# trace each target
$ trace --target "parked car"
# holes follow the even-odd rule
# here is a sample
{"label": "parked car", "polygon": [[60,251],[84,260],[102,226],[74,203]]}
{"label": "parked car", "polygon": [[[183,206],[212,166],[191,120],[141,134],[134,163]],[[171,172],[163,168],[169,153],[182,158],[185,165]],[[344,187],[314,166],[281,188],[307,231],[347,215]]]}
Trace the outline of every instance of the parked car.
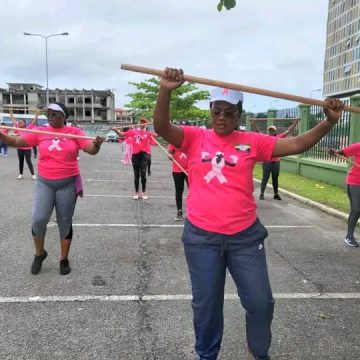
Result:
{"label": "parked car", "polygon": [[106,141],[109,142],[118,142],[119,140],[119,136],[113,131],[109,131],[106,136]]}

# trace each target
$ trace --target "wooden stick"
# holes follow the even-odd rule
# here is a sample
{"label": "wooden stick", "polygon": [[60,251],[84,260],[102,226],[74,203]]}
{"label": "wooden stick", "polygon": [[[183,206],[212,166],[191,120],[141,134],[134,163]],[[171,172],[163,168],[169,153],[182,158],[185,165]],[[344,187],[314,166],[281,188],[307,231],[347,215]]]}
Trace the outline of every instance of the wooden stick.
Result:
{"label": "wooden stick", "polygon": [[348,162],[353,166],[360,168],[360,164],[357,163],[346,157],[342,155],[338,154],[335,153],[334,155],[346,161],[347,162]]}
{"label": "wooden stick", "polygon": [[267,120],[298,120],[301,118],[250,118],[250,120],[262,120],[260,121]]}
{"label": "wooden stick", "polygon": [[186,170],[181,166],[167,150],[154,138],[156,137],[151,136],[151,139],[154,140],[157,144],[171,159],[182,171],[183,172],[188,176],[188,174]]}
{"label": "wooden stick", "polygon": [[[316,99],[293,95],[291,94],[257,88],[244,85],[226,82],[204,78],[184,74],[184,79],[189,82],[213,86],[230,89],[251,93],[272,97],[277,98],[288,100],[311,105],[317,105],[323,107],[327,104],[325,101]],[[153,75],[161,77],[165,75],[163,70],[154,69],[127,64],[122,64],[121,69]],[[345,105],[344,107],[344,111],[348,111],[356,113],[360,113],[360,107],[357,107]]]}
{"label": "wooden stick", "polygon": [[24,132],[40,134],[49,135],[56,137],[69,138],[76,139],[80,139],[95,140],[96,138],[97,137],[93,137],[78,135],[72,134],[62,133],[47,131],[33,129],[21,128],[12,127],[0,125],[0,129],[12,130],[18,132]]}
{"label": "wooden stick", "polygon": [[140,123],[133,124],[117,127],[113,127],[113,129],[122,129],[126,127],[137,127],[141,125],[147,126],[148,125],[153,124],[153,122],[150,122],[146,123],[142,123],[144,124]]}
{"label": "wooden stick", "polygon": [[142,123],[138,122],[137,124],[138,126],[142,125],[146,125],[145,126],[153,124],[153,122]]}

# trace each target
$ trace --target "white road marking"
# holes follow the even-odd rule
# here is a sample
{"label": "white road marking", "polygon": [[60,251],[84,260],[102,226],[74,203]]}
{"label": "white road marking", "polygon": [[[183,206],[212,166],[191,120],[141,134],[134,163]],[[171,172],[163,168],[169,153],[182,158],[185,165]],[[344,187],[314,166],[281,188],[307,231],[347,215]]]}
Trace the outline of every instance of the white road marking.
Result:
{"label": "white road marking", "polygon": [[[182,227],[185,225],[181,224],[145,224],[141,225],[137,224],[128,224],[124,223],[118,224],[107,224],[87,223],[73,223],[72,226],[75,227],[131,227],[152,228],[175,228]],[[58,226],[58,224],[54,222],[49,222],[47,227],[53,227]]]}
{"label": "white road marking", "polygon": [[[86,179],[87,182],[126,182],[128,183],[132,181],[131,179]],[[173,183],[173,181],[159,181],[161,180],[155,181],[147,180],[147,183],[163,183],[161,184]]]}
{"label": "white road marking", "polygon": [[[0,303],[34,303],[63,302],[118,302],[141,301],[174,301],[191,300],[192,296],[189,294],[183,294],[167,295],[163,294],[164,295],[85,295],[61,296],[33,296],[11,297],[0,297]],[[331,300],[350,299],[360,299],[360,293],[275,293],[273,295],[275,299],[285,299],[289,300],[294,299],[321,299],[326,300],[333,299]],[[239,300],[238,295],[236,294],[225,294],[225,300]]]}
{"label": "white road marking", "polygon": [[[133,171],[129,171],[127,170],[125,171],[120,168],[116,170],[98,169],[94,171],[99,172],[114,172],[124,174],[124,173],[129,174],[133,174]],[[162,171],[152,171],[152,172],[154,175],[159,174],[169,174],[171,177],[172,173],[170,168],[168,172]]]}
{"label": "white road marking", "polygon": [[[185,225],[183,224],[140,224],[142,225],[132,223],[126,224],[128,223],[72,223],[73,227],[131,227],[154,228],[173,228],[182,227]],[[269,225],[271,226],[264,226],[267,228],[314,228],[315,226],[290,225],[273,225],[275,226]],[[53,222],[49,222],[47,227],[52,227],[57,226],[57,223]]]}
{"label": "white road marking", "polygon": [[[133,195],[101,195],[92,194],[88,195],[84,195],[84,197],[108,197],[125,198],[133,198]],[[148,197],[152,199],[155,198],[169,198],[173,199],[174,197],[174,195],[170,196],[155,196],[151,195]],[[187,197],[183,197],[184,200]]]}

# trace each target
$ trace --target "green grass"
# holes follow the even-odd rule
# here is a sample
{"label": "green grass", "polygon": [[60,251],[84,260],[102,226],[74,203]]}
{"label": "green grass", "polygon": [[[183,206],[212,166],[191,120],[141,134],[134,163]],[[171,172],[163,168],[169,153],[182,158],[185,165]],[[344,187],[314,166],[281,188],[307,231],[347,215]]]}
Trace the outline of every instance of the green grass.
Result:
{"label": "green grass", "polygon": [[[291,173],[280,171],[279,182],[279,187],[309,199],[346,213],[349,211],[349,200],[347,194],[346,189],[315,180]],[[254,171],[254,178],[261,180],[262,176],[262,168],[261,164],[256,164]],[[271,176],[269,182],[271,184]]]}

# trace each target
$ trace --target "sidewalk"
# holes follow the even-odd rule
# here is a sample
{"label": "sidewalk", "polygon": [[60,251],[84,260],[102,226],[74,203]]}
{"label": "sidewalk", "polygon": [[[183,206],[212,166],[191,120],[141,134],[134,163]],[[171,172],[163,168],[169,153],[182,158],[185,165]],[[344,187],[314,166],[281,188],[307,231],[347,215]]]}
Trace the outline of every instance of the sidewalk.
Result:
{"label": "sidewalk", "polygon": [[[348,214],[332,208],[312,200],[301,196],[284,189],[280,188],[279,187],[279,192],[300,202],[318,209],[326,213],[347,221],[349,215]],[[254,178],[255,182],[260,184],[261,182],[262,181]],[[267,188],[272,189],[272,185],[271,184],[267,184]],[[360,220],[359,219],[358,225],[360,224]]]}

